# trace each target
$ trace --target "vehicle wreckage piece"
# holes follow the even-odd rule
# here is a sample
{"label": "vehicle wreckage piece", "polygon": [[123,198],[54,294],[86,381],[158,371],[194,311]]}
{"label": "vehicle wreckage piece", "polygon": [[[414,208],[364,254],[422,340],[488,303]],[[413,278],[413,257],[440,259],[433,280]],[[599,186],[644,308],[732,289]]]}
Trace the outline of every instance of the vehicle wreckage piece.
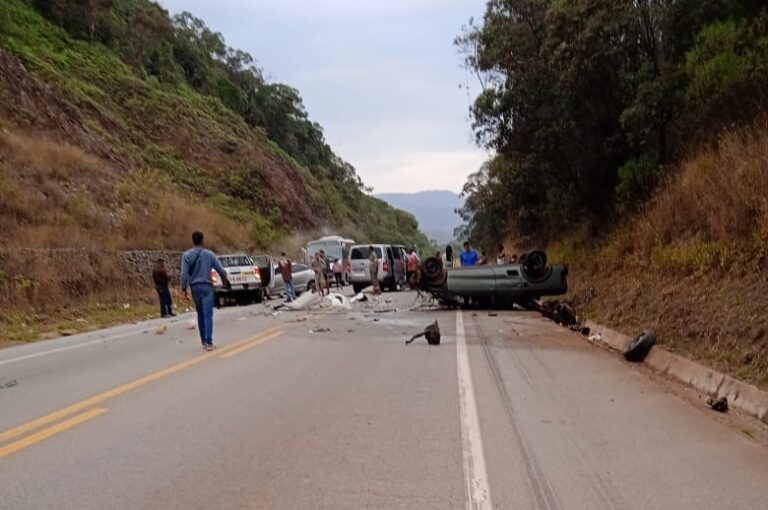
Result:
{"label": "vehicle wreckage piece", "polygon": [[295,300],[286,303],[282,306],[291,310],[305,310],[320,305],[324,299],[314,291],[304,293]]}
{"label": "vehicle wreckage piece", "polygon": [[546,254],[540,250],[534,250],[521,255],[519,263],[502,265],[481,265],[469,267],[446,268],[441,259],[434,257],[428,258],[421,264],[419,278],[416,284],[419,289],[430,294],[443,304],[462,306],[484,306],[509,308],[516,304],[530,309],[536,300],[544,296],[555,296],[565,294],[568,288],[567,284],[568,266],[548,264]]}

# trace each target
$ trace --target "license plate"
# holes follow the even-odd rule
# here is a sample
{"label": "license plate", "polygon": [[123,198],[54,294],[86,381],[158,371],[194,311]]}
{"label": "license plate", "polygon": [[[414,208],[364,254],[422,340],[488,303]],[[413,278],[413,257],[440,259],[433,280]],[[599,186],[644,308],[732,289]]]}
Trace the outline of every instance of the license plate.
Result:
{"label": "license plate", "polygon": [[246,277],[242,276],[234,276],[230,277],[230,282],[234,284],[239,284],[246,283]]}

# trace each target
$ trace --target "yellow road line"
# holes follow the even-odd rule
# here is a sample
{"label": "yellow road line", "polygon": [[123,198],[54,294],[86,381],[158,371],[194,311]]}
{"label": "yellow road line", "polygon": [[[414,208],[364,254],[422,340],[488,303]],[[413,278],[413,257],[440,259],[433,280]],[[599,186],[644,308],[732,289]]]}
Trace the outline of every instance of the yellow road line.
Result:
{"label": "yellow road line", "polygon": [[94,408],[42,430],[0,448],[0,458],[4,457],[48,438],[59,433],[67,430],[79,424],[96,417],[106,412],[107,408]]}
{"label": "yellow road line", "polygon": [[256,341],[240,347],[229,351],[220,355],[221,358],[228,358],[239,354],[249,349],[258,345],[266,342],[278,337],[282,336],[285,332],[284,330],[280,330]]}
{"label": "yellow road line", "polygon": [[[0,443],[1,443],[71,415],[147,384],[158,380],[195,365],[212,357],[206,353],[178,364],[140,378],[74,404],[55,412],[0,433]],[[273,327],[257,335],[234,343],[220,350],[219,353],[226,353],[239,348],[253,341],[257,341],[265,336],[272,334],[279,327]]]}

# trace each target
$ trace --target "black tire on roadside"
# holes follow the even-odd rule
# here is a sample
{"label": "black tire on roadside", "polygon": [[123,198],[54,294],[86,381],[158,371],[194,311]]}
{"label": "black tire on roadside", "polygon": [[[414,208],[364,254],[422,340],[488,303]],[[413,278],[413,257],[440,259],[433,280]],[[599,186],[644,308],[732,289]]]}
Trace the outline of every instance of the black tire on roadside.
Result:
{"label": "black tire on roadside", "polygon": [[634,362],[642,362],[648,354],[653,346],[656,342],[656,335],[654,331],[650,330],[646,330],[637,336],[626,348],[624,352],[624,356],[627,361]]}
{"label": "black tire on roadside", "polygon": [[258,290],[254,292],[254,302],[258,304],[263,302],[264,295],[262,290]]}

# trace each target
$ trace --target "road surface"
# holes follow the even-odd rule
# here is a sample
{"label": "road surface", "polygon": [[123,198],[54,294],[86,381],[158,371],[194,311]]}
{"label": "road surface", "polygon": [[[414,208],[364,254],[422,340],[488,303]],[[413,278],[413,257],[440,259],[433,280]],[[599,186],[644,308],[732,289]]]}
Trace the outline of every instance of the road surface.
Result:
{"label": "road surface", "polygon": [[[377,305],[356,304],[353,312],[315,314],[288,312],[273,316],[262,304],[217,312],[214,353],[201,352],[189,313],[171,321],[155,321],[0,350],[0,509],[350,509],[373,508],[441,509],[482,508],[519,509],[768,509],[768,449],[684,399],[602,349],[527,312],[413,311],[414,294],[386,294]],[[406,347],[404,340],[437,318],[443,332],[442,346],[429,346],[421,339]]]}

